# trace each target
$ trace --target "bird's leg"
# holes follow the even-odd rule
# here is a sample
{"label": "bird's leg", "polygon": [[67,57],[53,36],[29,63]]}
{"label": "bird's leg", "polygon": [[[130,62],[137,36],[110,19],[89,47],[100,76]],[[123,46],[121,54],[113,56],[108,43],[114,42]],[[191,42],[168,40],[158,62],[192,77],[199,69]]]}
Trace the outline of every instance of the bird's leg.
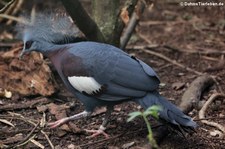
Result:
{"label": "bird's leg", "polygon": [[107,107],[107,110],[104,118],[103,121],[98,130],[89,130],[85,129],[86,132],[91,133],[92,133],[92,135],[87,137],[88,138],[92,138],[102,134],[103,136],[104,134],[105,138],[109,138],[109,135],[103,131],[107,130],[106,129],[106,127],[108,123],[109,118],[111,115],[111,111],[112,113],[113,108],[114,107],[111,106]]}
{"label": "bird's leg", "polygon": [[91,115],[91,112],[85,111],[82,112],[77,114],[76,114],[72,116],[63,118],[58,120],[54,122],[48,123],[48,126],[51,128],[55,128],[64,124],[70,121],[75,120],[86,117]]}

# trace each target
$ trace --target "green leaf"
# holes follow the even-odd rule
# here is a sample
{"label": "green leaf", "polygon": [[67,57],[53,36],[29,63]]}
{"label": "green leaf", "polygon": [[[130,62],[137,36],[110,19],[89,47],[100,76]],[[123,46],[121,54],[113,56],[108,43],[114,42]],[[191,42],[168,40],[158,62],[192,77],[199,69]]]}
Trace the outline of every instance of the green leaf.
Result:
{"label": "green leaf", "polygon": [[146,116],[149,115],[153,116],[154,118],[158,118],[158,114],[161,109],[162,109],[161,106],[157,105],[154,105],[150,107],[145,111],[144,112],[143,114]]}
{"label": "green leaf", "polygon": [[130,115],[128,115],[129,117],[127,120],[127,122],[130,122],[131,121],[138,116],[141,116],[143,114],[141,112],[137,111],[133,112],[128,114]]}

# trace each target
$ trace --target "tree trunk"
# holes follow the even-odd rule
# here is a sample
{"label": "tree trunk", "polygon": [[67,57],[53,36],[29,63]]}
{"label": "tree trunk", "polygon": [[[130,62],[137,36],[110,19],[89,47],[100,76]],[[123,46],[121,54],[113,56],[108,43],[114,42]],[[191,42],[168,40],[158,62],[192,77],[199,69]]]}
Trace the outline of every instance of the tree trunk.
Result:
{"label": "tree trunk", "polygon": [[121,45],[120,44],[120,38],[115,35],[117,34],[116,27],[118,22],[118,18],[120,9],[120,0],[93,0],[92,2],[93,14],[93,18],[96,23],[101,31],[103,35],[106,42],[107,43],[117,46]]}
{"label": "tree trunk", "polygon": [[82,6],[79,0],[61,0],[62,2],[62,3],[71,17],[78,27],[85,35],[88,39],[88,40],[100,42],[105,42],[105,40],[102,34],[97,25],[92,19],[86,12]]}

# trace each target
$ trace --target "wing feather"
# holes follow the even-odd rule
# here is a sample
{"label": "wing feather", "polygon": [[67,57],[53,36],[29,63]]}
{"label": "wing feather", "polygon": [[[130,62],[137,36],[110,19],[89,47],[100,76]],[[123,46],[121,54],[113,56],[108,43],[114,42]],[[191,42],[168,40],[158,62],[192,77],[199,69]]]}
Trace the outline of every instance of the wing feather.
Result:
{"label": "wing feather", "polygon": [[74,44],[74,48],[70,48],[70,53],[76,57],[80,57],[82,60],[82,64],[85,68],[85,71],[89,73],[89,77],[93,77],[96,82],[103,86],[106,86],[106,90],[96,97],[97,98],[102,100],[111,101],[115,101],[122,100],[130,98],[141,97],[145,95],[147,91],[151,91],[157,89],[159,84],[159,80],[156,74],[152,68],[140,60],[130,56],[126,53],[119,49],[110,45],[98,43],[90,42],[82,42]]}

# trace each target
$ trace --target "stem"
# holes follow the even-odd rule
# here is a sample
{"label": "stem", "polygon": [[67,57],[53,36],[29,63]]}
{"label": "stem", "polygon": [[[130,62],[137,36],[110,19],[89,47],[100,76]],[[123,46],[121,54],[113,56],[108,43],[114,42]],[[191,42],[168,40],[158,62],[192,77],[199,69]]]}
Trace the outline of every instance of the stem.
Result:
{"label": "stem", "polygon": [[145,122],[146,123],[149,134],[152,134],[152,132],[150,124],[147,119],[147,118],[144,114],[142,115]]}
{"label": "stem", "polygon": [[146,114],[145,116],[142,112],[142,116],[147,126],[148,132],[148,138],[150,143],[152,147],[157,149],[158,148],[159,148],[154,138],[153,139],[153,135],[150,123],[149,122],[147,119]]}

